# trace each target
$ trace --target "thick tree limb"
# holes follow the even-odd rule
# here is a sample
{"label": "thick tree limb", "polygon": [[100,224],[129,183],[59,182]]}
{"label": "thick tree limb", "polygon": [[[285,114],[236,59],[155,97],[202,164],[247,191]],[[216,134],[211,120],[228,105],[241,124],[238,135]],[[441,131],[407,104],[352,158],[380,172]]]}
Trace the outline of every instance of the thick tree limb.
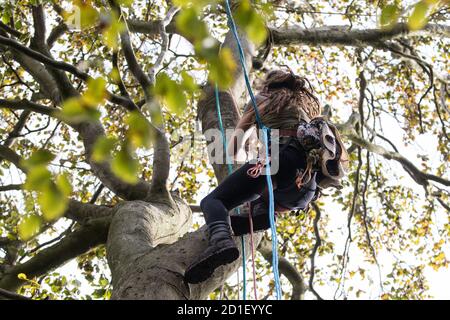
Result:
{"label": "thick tree limb", "polygon": [[84,223],[92,219],[95,219],[107,217],[112,217],[116,209],[110,207],[80,202],[76,200],[71,199],[67,208],[64,214],[65,217],[80,223]]}
{"label": "thick tree limb", "polygon": [[[35,50],[52,59],[53,59],[46,42],[46,25],[44,8],[42,4],[39,4],[35,6],[31,6],[32,15],[34,24],[34,34],[31,40],[30,47]],[[46,68],[53,77],[64,98],[68,98],[73,97],[79,95],[78,91],[74,87],[68,77],[64,72],[57,68],[52,67],[46,64]]]}
{"label": "thick tree limb", "polygon": [[[109,232],[107,247],[108,262],[111,269],[115,293],[123,289],[122,283],[128,279],[133,272],[129,266],[137,264],[140,257],[149,253],[157,246],[165,244],[170,244],[176,241],[188,231],[192,224],[192,213],[182,199],[175,195],[173,197],[176,207],[161,203],[151,203],[140,201],[125,202],[117,206],[117,210],[114,215]],[[152,263],[158,263],[159,258]]]}
{"label": "thick tree limb", "polygon": [[[123,52],[129,68],[131,72],[143,89],[147,106],[151,109],[150,113],[153,121],[156,123],[156,119],[163,119],[160,104],[153,99],[151,92],[155,79],[155,75],[157,70],[164,59],[167,49],[168,42],[165,30],[167,24],[171,21],[173,16],[179,9],[170,8],[166,18],[161,22],[160,31],[163,38],[163,44],[159,55],[156,62],[152,68],[149,75],[146,74],[138,62],[135,55],[127,27],[120,34],[121,44]],[[167,181],[170,171],[170,150],[169,143],[165,135],[164,124],[160,121],[156,124],[157,128],[155,136],[155,140],[153,162],[153,174],[150,189],[149,200],[173,203],[173,201],[167,187]],[[121,17],[121,11],[120,6],[115,3],[115,1],[111,0],[111,5],[118,13]],[[127,24],[125,18],[123,23]]]}
{"label": "thick tree limb", "polygon": [[[239,62],[238,49],[237,51],[236,42],[232,33],[228,32],[222,47],[226,47],[230,49],[237,66],[234,75],[235,80],[231,87],[226,91],[219,91],[219,97],[223,126],[225,130],[235,128],[237,122],[240,117],[240,113],[236,104],[244,101],[242,98],[246,92],[245,80],[243,70]],[[202,131],[204,135],[209,129],[219,129],[219,122],[215,104],[215,96],[214,87],[208,84],[203,91],[202,97],[198,103],[198,117],[202,124]],[[252,58],[255,53],[255,49],[252,43],[247,40],[240,31],[239,34],[245,55],[246,66],[247,70],[251,70],[252,64]],[[228,174],[227,166],[223,160],[222,164],[210,161],[214,170],[216,176],[219,182],[223,180]],[[212,160],[212,156],[209,150],[208,155]]]}
{"label": "thick tree limb", "polygon": [[85,149],[87,160],[91,167],[93,173],[105,186],[121,198],[128,200],[145,199],[149,195],[150,186],[147,182],[140,180],[135,184],[131,184],[123,181],[115,176],[111,169],[111,165],[108,161],[98,162],[92,160],[92,155],[94,146],[98,138],[105,136],[105,132],[103,126],[98,122],[84,122],[86,123],[74,124],[71,126],[79,133]]}
{"label": "thick tree limb", "polygon": [[12,57],[34,78],[39,85],[42,93],[55,104],[59,104],[62,100],[60,91],[58,89],[57,83],[51,75],[46,69],[44,65],[17,50],[11,49]]}
{"label": "thick tree limb", "polygon": [[[153,172],[151,184],[151,196],[156,197],[165,198],[172,202],[167,184],[170,171],[170,147],[169,142],[164,133],[165,133],[164,123],[162,123],[158,126],[161,132],[157,137],[154,149],[153,166]],[[171,22],[175,14],[178,12],[179,8],[175,7],[171,7],[168,11],[165,18],[161,21],[160,28],[160,35],[162,38],[162,43],[160,52],[155,63],[149,71],[149,78],[151,83],[154,84],[156,80],[156,74],[159,70],[165,58],[169,44],[169,39],[166,30],[167,25]],[[156,110],[157,117],[162,119],[162,113],[161,106],[156,101],[152,101],[151,104],[155,110],[150,113],[154,114]]]}
{"label": "thick tree limb", "polygon": [[38,4],[37,6],[31,6],[32,15],[34,24],[34,33],[33,37],[31,41],[33,46],[40,49],[41,50],[45,48],[46,48],[46,42],[45,38],[46,34],[45,15],[42,4]]}
{"label": "thick tree limb", "polygon": [[294,45],[298,44],[309,45],[346,45],[351,46],[372,45],[376,47],[380,47],[380,42],[393,39],[404,36],[433,36],[450,37],[450,27],[445,25],[429,24],[420,30],[414,31],[409,30],[406,24],[400,23],[390,30],[374,29],[351,29],[347,26],[325,26],[320,28],[306,29],[299,27],[289,27],[285,29],[271,29],[273,40],[275,45]]}
{"label": "thick tree limb", "polygon": [[61,61],[57,61],[41,53],[27,47],[21,44],[13,39],[7,38],[3,36],[0,36],[0,44],[10,47],[46,65],[68,72],[85,81],[89,80],[89,76],[86,72],[81,71],[74,66],[68,63]]}
{"label": "thick tree limb", "polygon": [[[399,23],[390,30],[383,30],[378,28],[368,29],[351,29],[350,26],[326,26],[308,29],[297,26],[290,26],[286,28],[268,28],[273,35],[273,40],[275,45],[293,45],[297,44],[316,45],[342,45],[359,46],[365,43],[368,44],[393,39],[404,36],[433,36],[450,37],[450,26],[437,24],[428,24],[422,30],[410,31],[405,23]],[[158,35],[160,20],[150,21],[147,22],[134,19],[135,20],[128,20],[129,27],[131,32],[141,33],[149,35]],[[178,32],[174,23],[167,25],[167,33],[176,33]]]}
{"label": "thick tree limb", "polygon": [[17,275],[20,273],[26,274],[28,278],[36,277],[45,274],[72,259],[101,244],[106,242],[107,234],[110,222],[110,218],[103,218],[92,220],[64,238],[56,244],[41,251],[25,263],[13,266],[8,269],[2,274],[0,274],[0,287],[9,290],[15,290],[25,283],[23,280],[18,279]]}

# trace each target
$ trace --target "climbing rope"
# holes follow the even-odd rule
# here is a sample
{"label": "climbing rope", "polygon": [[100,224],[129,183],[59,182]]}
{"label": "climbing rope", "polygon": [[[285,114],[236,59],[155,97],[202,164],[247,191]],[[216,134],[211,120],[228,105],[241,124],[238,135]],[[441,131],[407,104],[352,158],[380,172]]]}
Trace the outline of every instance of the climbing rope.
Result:
{"label": "climbing rope", "polygon": [[[245,63],[245,57],[234,20],[232,15],[230,6],[228,0],[225,1],[228,23],[236,41],[239,53],[240,62],[243,70],[246,86],[250,96],[253,108],[254,108],[256,121],[263,134],[263,140],[265,148],[266,178],[269,197],[269,212],[272,240],[272,264],[275,283],[276,294],[277,300],[281,299],[281,290],[278,267],[278,254],[277,250],[278,246],[277,235],[275,221],[274,198],[271,174],[269,152],[269,142],[270,128],[266,127],[261,120],[257,106],[256,100],[252,90]],[[220,113],[219,95],[217,85],[216,87],[216,105],[218,110],[218,114],[220,129],[222,133],[223,141],[226,152],[226,138]],[[244,288],[244,300],[245,298],[245,254],[243,250]],[[227,161],[228,163],[228,172],[231,173],[232,169],[231,163]],[[242,237],[242,247],[244,250],[244,240]],[[227,158],[228,160],[228,154],[226,154]]]}
{"label": "climbing rope", "polygon": [[252,207],[250,204],[249,213],[249,217],[250,237],[250,245],[252,258],[252,262],[253,282],[254,296],[255,300],[258,300],[257,291],[256,271],[255,262],[255,258],[254,239],[254,233],[252,213]]}

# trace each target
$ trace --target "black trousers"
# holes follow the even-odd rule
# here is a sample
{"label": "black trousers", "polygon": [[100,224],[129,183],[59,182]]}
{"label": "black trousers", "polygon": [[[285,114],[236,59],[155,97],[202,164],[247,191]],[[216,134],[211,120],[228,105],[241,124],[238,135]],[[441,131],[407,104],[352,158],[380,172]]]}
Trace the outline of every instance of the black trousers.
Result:
{"label": "black trousers", "polygon": [[[228,221],[228,215],[230,210],[247,202],[253,202],[253,204],[262,201],[261,197],[267,185],[266,176],[262,174],[255,179],[247,174],[247,170],[253,166],[253,164],[246,163],[230,175],[215,189],[211,193],[201,200],[200,205],[204,215],[207,224],[218,221]],[[279,169],[276,174],[272,175],[272,180],[276,185],[277,189],[284,189],[291,185],[295,182],[297,170],[306,168],[306,157],[305,153],[291,145],[284,147],[280,144],[279,163]]]}

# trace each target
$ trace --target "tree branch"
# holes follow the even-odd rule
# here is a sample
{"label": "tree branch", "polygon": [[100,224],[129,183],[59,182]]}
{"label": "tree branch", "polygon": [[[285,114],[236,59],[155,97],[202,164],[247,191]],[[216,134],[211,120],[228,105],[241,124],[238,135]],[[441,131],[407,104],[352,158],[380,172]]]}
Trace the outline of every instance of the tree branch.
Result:
{"label": "tree branch", "polygon": [[[155,121],[158,119],[163,119],[161,109],[159,103],[153,99],[151,92],[154,83],[156,70],[163,61],[167,48],[167,40],[162,46],[161,51],[153,68],[151,69],[150,76],[146,74],[137,61],[132,45],[128,30],[128,26],[120,34],[122,49],[129,68],[131,72],[138,82],[144,91],[146,103],[150,110],[151,117],[157,128],[155,138],[153,162],[153,172],[149,196],[149,200],[167,202],[173,204],[173,200],[168,190],[167,181],[170,171],[170,150],[169,143],[165,135],[164,124],[161,120]],[[178,9],[171,8],[168,13],[165,19],[161,22],[160,29],[162,38],[167,37],[165,30],[166,25],[170,22],[173,16]],[[122,16],[121,7],[112,0],[110,2],[113,9],[117,12],[119,16]],[[125,25],[127,20],[123,19]]]}
{"label": "tree branch", "polygon": [[10,191],[15,190],[21,190],[23,186],[22,184],[9,184],[11,185],[6,185],[0,186],[0,192]]}
{"label": "tree branch", "polygon": [[42,114],[49,115],[53,115],[53,113],[58,110],[57,109],[38,104],[34,102],[25,99],[19,100],[10,100],[0,99],[0,108],[5,108],[13,110],[26,110],[31,111]]}
{"label": "tree branch", "polygon": [[111,217],[114,213],[116,209],[115,208],[87,203],[80,202],[76,200],[71,199],[67,208],[64,214],[65,217],[80,223],[84,223],[92,219],[95,219],[107,217]]}
{"label": "tree branch", "polygon": [[[51,58],[41,53],[27,47],[12,39],[0,36],[0,44],[10,47],[32,58],[37,61],[54,68],[65,71],[72,74],[78,78],[84,81],[91,79],[91,77],[87,73],[80,70],[74,66],[68,63],[62,61],[58,61]],[[110,102],[121,105],[128,110],[137,110],[138,108],[131,100],[125,97],[119,96],[107,91],[107,98]]]}
{"label": "tree branch", "polygon": [[160,22],[159,31],[160,35],[162,39],[161,49],[160,53],[157,58],[149,73],[150,80],[154,83],[155,81],[156,74],[158,70],[161,66],[164,60],[166,54],[168,50],[169,42],[169,38],[166,30],[167,26],[171,23],[173,18],[177,13],[180,9],[177,7],[171,7],[168,11],[165,18]]}
{"label": "tree branch", "polygon": [[[149,77],[145,74],[136,58],[134,50],[132,46],[131,40],[126,23],[126,19],[122,18],[123,23],[124,22],[125,26],[124,30],[120,33],[120,37],[122,49],[123,53],[128,65],[130,71],[136,79],[142,88],[146,97],[146,101],[150,100],[151,96],[150,90],[152,86],[152,84]],[[111,7],[116,11],[119,17],[122,17],[122,12],[120,7],[114,0],[110,0]]]}
{"label": "tree branch", "polygon": [[4,159],[10,162],[16,166],[18,168],[24,172],[26,172],[26,168],[22,166],[21,162],[21,158],[18,154],[8,147],[4,146],[5,145],[0,145],[0,161]]}
{"label": "tree branch", "polygon": [[[234,81],[228,90],[219,92],[219,100],[221,108],[221,113],[224,130],[234,129],[240,116],[238,108],[238,103],[242,105],[244,101],[237,100],[246,95],[246,88],[243,70],[239,62],[239,54],[233,34],[229,31],[222,46],[231,50],[237,67],[233,76]],[[197,109],[198,117],[201,121],[203,135],[210,129],[215,129],[219,128],[219,124],[218,115],[216,109],[214,87],[209,84],[203,89],[202,98],[199,100]],[[252,64],[252,59],[255,53],[255,49],[252,43],[247,40],[243,33],[239,30],[239,37],[244,51],[247,70],[251,70]],[[210,161],[214,170],[216,176],[219,182],[223,180],[228,174],[228,169],[226,164],[219,164],[214,161]],[[208,152],[210,159],[212,155]]]}
{"label": "tree branch", "polygon": [[94,174],[104,185],[121,198],[128,200],[146,199],[150,190],[150,186],[147,182],[140,180],[135,184],[127,183],[116,177],[112,171],[109,161],[97,162],[92,160],[93,148],[98,138],[105,136],[105,132],[103,127],[99,121],[93,122],[92,121],[71,125],[75,130],[79,132],[82,141],[86,152],[86,158],[91,167]]}
{"label": "tree branch", "polygon": [[414,181],[421,185],[427,185],[429,180],[434,181],[441,184],[446,186],[450,186],[450,181],[441,177],[428,173],[424,172],[419,169],[408,159],[404,157],[400,154],[396,152],[386,150],[385,148],[379,145],[374,144],[366,140],[355,134],[345,134],[346,137],[359,146],[379,155],[380,155],[389,160],[394,160],[400,163],[408,174],[412,177]]}
{"label": "tree branch", "polygon": [[[302,276],[294,266],[284,257],[280,257],[278,267],[281,274],[285,276],[292,285],[292,289],[291,300],[303,300],[303,297],[306,291],[304,280]],[[266,260],[270,263],[272,263],[272,248],[269,240],[264,237],[259,246],[258,250]]]}
{"label": "tree branch", "polygon": [[320,28],[306,29],[299,27],[290,27],[283,29],[271,29],[273,40],[275,45],[294,45],[298,44],[309,45],[341,45],[356,46],[371,45],[375,47],[379,47],[381,42],[404,36],[435,36],[450,37],[450,26],[434,24],[428,24],[422,30],[411,31],[405,23],[399,23],[390,30],[374,29],[351,29],[347,26],[325,26]]}
{"label": "tree branch", "polygon": [[[399,23],[390,30],[384,30],[376,28],[370,29],[350,29],[349,26],[325,26],[318,28],[307,29],[297,26],[290,26],[286,28],[268,28],[273,35],[273,40],[275,45],[293,45],[297,44],[316,45],[340,45],[359,46],[372,43],[376,45],[380,41],[389,40],[404,36],[435,36],[450,37],[450,26],[437,24],[429,24],[420,30],[410,31],[406,23]],[[134,19],[128,21],[131,32],[146,34],[152,36],[159,34],[159,28],[160,20],[152,21],[142,21]],[[167,26],[167,33],[178,33],[175,24],[172,23]]]}
{"label": "tree branch", "polygon": [[0,300],[6,299],[7,300],[30,300],[32,299],[27,297],[13,292],[0,288]]}
{"label": "tree branch", "polygon": [[321,217],[321,213],[320,209],[316,203],[312,201],[311,205],[313,208],[315,212],[315,216],[313,224],[316,241],[313,248],[310,256],[311,266],[309,282],[309,289],[311,290],[318,300],[323,300],[323,299],[314,288],[315,265],[315,259],[317,251],[321,245],[322,243],[318,226],[319,221]]}
{"label": "tree branch", "polygon": [[69,30],[67,25],[64,23],[60,23],[51,31],[46,41],[48,48],[52,48],[54,44],[63,34]]}
{"label": "tree branch", "polygon": [[[163,20],[146,21],[142,21],[135,19],[128,19],[127,22],[130,32],[135,33],[140,33],[145,34],[151,36],[155,36],[159,34],[160,32],[160,28],[162,21]],[[167,33],[171,34],[172,33],[177,33],[176,26],[173,20],[172,22],[167,25],[166,28]]]}
{"label": "tree branch", "polygon": [[[91,167],[93,172],[102,182],[108,188],[119,196],[127,200],[144,199],[148,196],[150,188],[150,184],[141,180],[136,184],[131,184],[124,182],[118,178],[112,173],[109,162],[105,161],[100,163],[96,162],[91,159],[93,149],[97,139],[105,135],[103,127],[99,121],[91,121],[82,123],[70,124],[80,135],[85,148],[87,160]],[[55,116],[54,111],[58,109],[43,106],[27,100],[6,100],[0,99],[0,108],[4,107],[7,108],[19,110],[21,109],[33,111],[44,114]],[[3,146],[0,149],[0,158],[4,153],[12,160],[21,158],[10,149]],[[21,165],[16,160],[15,165]],[[155,131],[160,132],[153,125]]]}
{"label": "tree branch", "polygon": [[1,21],[0,22],[0,29],[2,29],[8,33],[16,37],[18,37],[22,36],[22,33],[12,28],[6,24]]}
{"label": "tree branch", "polygon": [[56,244],[41,251],[25,263],[13,266],[5,271],[1,276],[0,281],[0,287],[9,290],[16,290],[23,284],[23,280],[18,279],[17,275],[22,272],[29,278],[36,277],[45,274],[54,269],[62,265],[68,261],[80,255],[97,246],[106,242],[107,235],[110,222],[110,218],[103,218],[92,220],[64,238]]}

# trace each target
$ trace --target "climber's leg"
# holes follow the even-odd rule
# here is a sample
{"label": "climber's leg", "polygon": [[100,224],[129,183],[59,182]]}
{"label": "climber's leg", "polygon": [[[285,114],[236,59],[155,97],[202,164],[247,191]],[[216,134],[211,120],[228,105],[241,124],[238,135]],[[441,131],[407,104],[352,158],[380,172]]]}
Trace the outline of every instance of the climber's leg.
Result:
{"label": "climber's leg", "polygon": [[218,266],[230,263],[239,258],[239,252],[234,241],[231,236],[231,231],[229,220],[228,211],[248,201],[251,201],[259,197],[265,186],[266,181],[264,176],[253,178],[247,175],[247,170],[253,166],[249,164],[245,164],[229,176],[212,192],[201,201],[201,206],[208,229],[209,243],[208,247],[187,269],[185,273],[185,278],[188,283],[199,283],[209,278]]}
{"label": "climber's leg", "polygon": [[[254,232],[263,231],[270,228],[270,218],[268,213],[269,211],[268,203],[266,198],[260,197],[250,203],[250,207],[252,218],[252,226]],[[230,220],[232,229],[235,236],[239,236],[250,233],[250,224],[249,215],[246,213],[238,214],[234,213],[230,215]]]}
{"label": "climber's leg", "polygon": [[[297,170],[304,169],[306,166],[306,154],[294,147],[288,146],[285,148],[281,147],[282,151],[279,156],[279,169],[276,175],[273,176],[273,183],[275,191],[277,188],[284,189],[296,182],[295,181]],[[268,191],[266,187],[262,195],[262,196],[251,203],[253,231],[263,231],[270,228],[269,206],[268,201]],[[238,236],[250,233],[250,223],[248,214],[241,214],[239,215],[234,213],[230,215],[230,221],[234,235]],[[277,202],[277,192],[275,192],[275,205],[276,215],[277,213],[290,211]],[[294,189],[291,191],[295,192],[295,197],[298,192],[299,191]]]}

